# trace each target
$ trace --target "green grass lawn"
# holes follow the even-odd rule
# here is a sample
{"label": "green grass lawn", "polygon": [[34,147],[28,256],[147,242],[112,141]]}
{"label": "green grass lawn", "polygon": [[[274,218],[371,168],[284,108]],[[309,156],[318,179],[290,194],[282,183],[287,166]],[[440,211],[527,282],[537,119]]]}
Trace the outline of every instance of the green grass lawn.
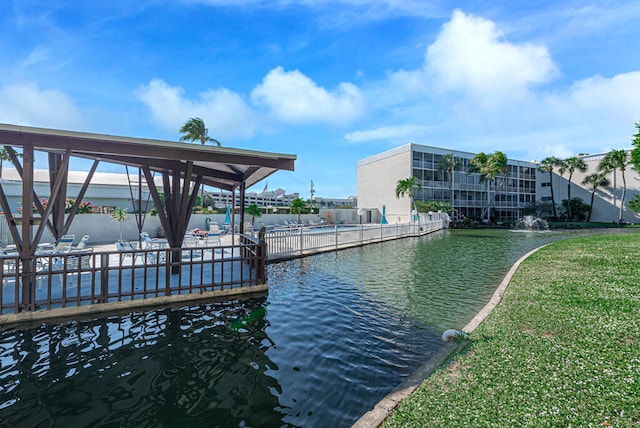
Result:
{"label": "green grass lawn", "polygon": [[640,427],[640,234],[596,236],[559,242],[539,250],[523,263],[513,278],[501,303],[471,336],[472,343],[463,355],[458,355],[430,376],[385,422],[385,426],[430,427],[527,426],[580,427],[591,426]]}

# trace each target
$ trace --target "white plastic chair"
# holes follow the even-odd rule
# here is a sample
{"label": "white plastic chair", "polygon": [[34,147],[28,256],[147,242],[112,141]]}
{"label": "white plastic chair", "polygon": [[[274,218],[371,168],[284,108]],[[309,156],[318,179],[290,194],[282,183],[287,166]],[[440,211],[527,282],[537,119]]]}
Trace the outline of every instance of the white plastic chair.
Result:
{"label": "white plastic chair", "polygon": [[56,251],[60,253],[69,253],[73,245],[73,243],[75,239],[75,235],[63,235],[56,246]]}
{"label": "white plastic chair", "polygon": [[194,235],[188,234],[190,235],[185,235],[183,240],[182,247],[185,248],[196,248],[198,245],[198,240]]}
{"label": "white plastic chair", "polygon": [[72,250],[78,250],[85,249],[89,239],[89,235],[84,235],[76,247],[72,247]]}
{"label": "white plastic chair", "polygon": [[115,243],[117,251],[120,253],[120,263],[122,264],[124,258],[130,257],[132,260],[132,264],[136,263],[138,255],[137,251],[137,246],[130,242],[124,241],[119,241]]}
{"label": "white plastic chair", "polygon": [[219,233],[209,233],[208,238],[208,245],[215,245],[220,246],[221,244],[221,234]]}
{"label": "white plastic chair", "polygon": [[[93,248],[87,249],[84,248],[80,249],[73,249],[68,253],[72,255],[66,257],[66,263],[67,285],[71,284],[74,277],[79,275],[79,271],[90,270],[92,269],[92,258]],[[63,284],[63,278],[61,273],[60,276],[60,280]],[[80,279],[77,280],[78,284],[80,283]]]}

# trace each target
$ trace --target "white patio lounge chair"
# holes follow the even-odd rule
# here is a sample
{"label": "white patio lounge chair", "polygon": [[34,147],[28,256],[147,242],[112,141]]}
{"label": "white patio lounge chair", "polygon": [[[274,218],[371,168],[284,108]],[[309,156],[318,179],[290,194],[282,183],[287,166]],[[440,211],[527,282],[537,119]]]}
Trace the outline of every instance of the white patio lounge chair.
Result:
{"label": "white patio lounge chair", "polygon": [[138,255],[137,249],[137,245],[134,245],[134,243],[126,241],[118,241],[115,243],[117,251],[120,253],[120,261],[121,265],[125,258],[132,258],[132,264],[136,263]]}
{"label": "white patio lounge chair", "polygon": [[73,247],[72,246],[72,251],[75,250],[80,250],[85,249],[89,239],[89,235],[84,235],[81,239],[77,246]]}
{"label": "white patio lounge chair", "polygon": [[60,253],[66,253],[70,252],[73,245],[73,243],[75,239],[75,235],[63,235],[56,246],[56,251]]}
{"label": "white patio lounge chair", "polygon": [[[70,255],[66,257],[66,265],[67,285],[72,285],[74,277],[78,277],[80,271],[92,270],[92,258],[93,248],[83,248],[81,249],[72,249],[69,253]],[[60,273],[60,277],[61,285],[63,282],[63,277]],[[65,265],[60,268],[63,269]]]}
{"label": "white patio lounge chair", "polygon": [[220,246],[221,244],[221,233],[217,232],[219,233],[209,233],[207,239],[207,245],[212,246]]}
{"label": "white patio lounge chair", "polygon": [[184,237],[182,245],[183,248],[194,248],[198,247],[198,240],[196,236],[191,234],[186,234]]}

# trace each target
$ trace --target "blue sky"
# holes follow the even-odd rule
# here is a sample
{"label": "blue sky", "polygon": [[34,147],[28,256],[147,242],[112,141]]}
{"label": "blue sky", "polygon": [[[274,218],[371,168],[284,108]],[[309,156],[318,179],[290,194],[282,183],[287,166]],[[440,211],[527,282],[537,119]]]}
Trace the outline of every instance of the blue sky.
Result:
{"label": "blue sky", "polygon": [[[640,114],[640,3],[633,1],[534,1],[324,0],[178,0],[94,1],[8,0],[0,4],[0,123],[173,140],[179,140],[179,128],[189,117],[203,117],[210,135],[229,147],[297,154],[296,172],[279,172],[268,179],[269,190],[280,187],[308,198],[311,179],[318,197],[344,197],[357,194],[356,161],[409,142],[473,152],[502,150],[512,159],[531,160],[553,155],[562,157],[628,147]],[[251,190],[263,190],[264,182]]]}

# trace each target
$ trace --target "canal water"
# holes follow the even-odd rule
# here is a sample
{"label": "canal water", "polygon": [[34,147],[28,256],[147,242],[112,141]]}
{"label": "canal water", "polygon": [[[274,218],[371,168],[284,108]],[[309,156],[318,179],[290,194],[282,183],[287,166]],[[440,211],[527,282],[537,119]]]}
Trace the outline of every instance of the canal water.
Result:
{"label": "canal water", "polygon": [[579,235],[585,232],[557,232],[523,233],[501,230],[447,230],[419,238],[404,239],[269,265],[269,295],[223,303],[210,303],[88,320],[0,331],[0,426],[121,427],[272,427],[289,426],[312,427],[348,427],[442,347],[441,333],[448,328],[462,328],[488,300],[512,264],[527,251],[551,241]]}

